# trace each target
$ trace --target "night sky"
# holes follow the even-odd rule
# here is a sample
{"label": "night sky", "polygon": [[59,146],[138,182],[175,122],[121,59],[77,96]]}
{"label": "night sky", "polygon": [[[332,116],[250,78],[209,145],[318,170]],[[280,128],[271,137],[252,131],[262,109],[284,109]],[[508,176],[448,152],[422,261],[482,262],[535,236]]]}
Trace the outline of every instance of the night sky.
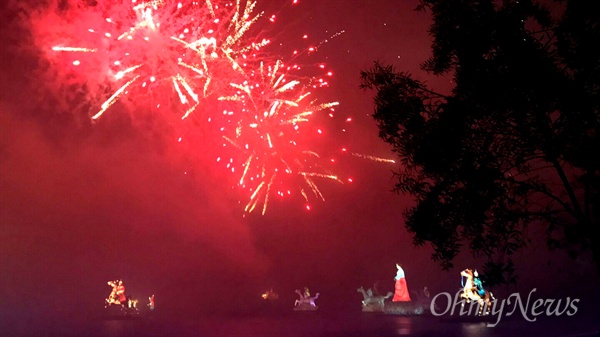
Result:
{"label": "night sky", "polygon": [[[429,246],[415,248],[404,226],[403,213],[412,198],[392,192],[394,165],[348,156],[339,160],[335,170],[353,179],[353,183],[339,184],[329,181],[317,181],[326,200],[311,199],[309,211],[301,199],[271,200],[265,216],[258,211],[245,216],[239,194],[227,185],[228,175],[215,165],[208,145],[200,141],[181,144],[176,141],[179,130],[171,124],[140,118],[131,123],[126,106],[115,105],[109,116],[92,123],[80,117],[88,110],[61,105],[60,82],[47,80],[62,69],[53,68],[13,12],[2,7],[0,73],[0,297],[0,310],[4,320],[29,311],[45,315],[72,313],[99,308],[110,291],[106,281],[123,277],[128,293],[144,302],[153,293],[158,303],[175,312],[183,307],[206,311],[231,308],[258,299],[263,291],[272,287],[293,307],[294,290],[305,286],[321,294],[321,306],[354,305],[362,298],[356,291],[359,286],[372,287],[377,281],[380,292],[392,290],[396,262],[403,265],[410,291],[419,291],[427,285],[432,293],[457,290],[460,285],[459,270],[484,264],[466,255],[459,258],[453,271],[443,271],[430,258]],[[272,38],[284,51],[294,46],[304,33],[313,41],[329,40],[304,61],[325,63],[334,74],[328,87],[317,91],[320,101],[340,101],[336,111],[341,120],[317,119],[329,133],[317,144],[325,150],[345,146],[357,153],[386,158],[395,158],[388,145],[378,138],[378,130],[370,115],[373,110],[372,93],[359,90],[360,71],[368,69],[375,61],[387,62],[444,91],[451,87],[450,80],[427,77],[418,67],[430,54],[430,37],[426,34],[430,22],[427,13],[414,11],[418,1],[381,0],[361,1],[325,0],[304,0],[291,7],[288,1],[269,2],[266,14],[278,12],[278,34]],[[535,288],[544,294],[564,290],[572,281],[598,283],[594,268],[586,260],[570,261],[561,253],[547,254],[543,242],[535,239],[527,250],[517,254],[519,284],[497,289],[498,293]],[[353,118],[347,125],[338,121]],[[81,306],[65,305],[77,301]]]}

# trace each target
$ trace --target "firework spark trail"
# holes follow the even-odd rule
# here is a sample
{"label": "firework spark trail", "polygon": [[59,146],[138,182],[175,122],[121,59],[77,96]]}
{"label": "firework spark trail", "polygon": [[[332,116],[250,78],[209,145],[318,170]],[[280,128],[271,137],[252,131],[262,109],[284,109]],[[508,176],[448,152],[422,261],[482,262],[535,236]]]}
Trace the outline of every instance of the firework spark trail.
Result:
{"label": "firework spark trail", "polygon": [[329,42],[329,39],[331,39],[335,38],[345,33],[345,29],[334,34],[328,39],[325,39],[319,42],[316,47],[315,47],[309,50],[312,51],[316,51],[324,44]]}
{"label": "firework spark trail", "polygon": [[107,100],[102,104],[102,108],[101,109],[97,114],[92,117],[92,119],[96,119],[100,117],[117,99],[125,90],[125,89],[139,78],[139,76],[137,76],[133,78],[133,79],[126,83],[120,88]]}
{"label": "firework spark trail", "polygon": [[95,52],[98,50],[96,49],[87,48],[79,47],[62,47],[56,46],[52,48],[52,50],[57,51],[77,52]]}
{"label": "firework spark trail", "polygon": [[[102,91],[109,91],[112,86],[118,87],[101,105],[101,109],[91,117],[96,120],[113,104],[126,94],[135,106],[149,104],[157,111],[163,104],[169,112],[173,106],[170,97],[175,97],[185,111],[181,118],[187,118],[200,103],[200,99],[210,95],[209,84],[236,77],[231,72],[243,72],[245,67],[253,67],[251,59],[262,57],[260,50],[270,42],[266,39],[249,40],[246,36],[253,24],[261,17],[263,13],[253,14],[256,2],[237,0],[234,6],[228,2],[205,0],[205,2],[187,1],[176,2],[170,1],[138,2],[129,0],[105,1],[104,3],[81,10],[74,2],[69,5],[84,13],[85,22],[78,21],[66,26],[62,35],[68,36],[63,44],[51,46],[52,51],[73,54],[92,53],[93,57],[78,56],[71,64],[79,67],[77,72],[89,82],[97,82]],[[86,25],[88,29],[77,31],[69,31],[70,26],[79,29]]]}
{"label": "firework spark trail", "polygon": [[367,159],[378,162],[393,163],[395,163],[395,161],[391,159],[388,159],[374,156],[355,153],[351,153],[353,156],[361,158]]}

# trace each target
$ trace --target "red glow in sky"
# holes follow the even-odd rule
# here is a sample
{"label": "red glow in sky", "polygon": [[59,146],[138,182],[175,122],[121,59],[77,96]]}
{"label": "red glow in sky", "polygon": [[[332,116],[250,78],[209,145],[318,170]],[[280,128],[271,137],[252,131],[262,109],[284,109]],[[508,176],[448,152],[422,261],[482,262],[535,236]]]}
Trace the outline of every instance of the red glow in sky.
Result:
{"label": "red glow in sky", "polygon": [[[282,296],[304,286],[321,291],[324,300],[360,303],[355,289],[379,282],[381,293],[393,288],[396,262],[402,264],[412,289],[455,290],[461,281],[456,270],[444,272],[431,260],[429,247],[414,248],[403,223],[403,211],[412,198],[390,192],[395,182],[392,171],[399,163],[388,145],[378,138],[370,94],[359,90],[360,71],[369,68],[375,60],[390,62],[433,85],[449,86],[446,80],[428,77],[418,67],[430,55],[427,13],[413,11],[419,1],[378,0],[364,1],[281,0],[258,1],[249,19],[264,13],[237,38],[226,40],[242,30],[245,20],[234,20],[235,6],[211,10],[185,2],[178,10],[177,3],[165,2],[165,8],[145,7],[153,13],[133,9],[131,1],[56,1],[38,2],[10,0],[8,4],[26,8],[2,12],[0,37],[5,48],[0,67],[0,268],[1,312],[25,318],[30,312],[70,313],[102,303],[107,280],[123,277],[139,299],[160,292],[158,307],[198,309],[198,299],[221,305],[224,293],[240,301],[273,286]],[[542,264],[520,266],[529,271],[522,281],[536,281],[546,275],[569,277]],[[86,48],[91,51],[52,50],[56,46]],[[190,19],[203,16],[202,24]],[[77,301],[81,306],[63,306]]]}
{"label": "red glow in sky", "polygon": [[[317,179],[329,179],[341,182],[337,175],[319,164],[321,155],[310,147],[314,137],[324,134],[322,129],[303,131],[303,124],[309,123],[319,114],[340,103],[319,103],[313,91],[329,85],[322,77],[334,74],[324,63],[317,63],[323,73],[306,72],[313,66],[302,67],[296,62],[316,62],[301,55],[291,60],[282,60],[279,55],[267,53],[270,40],[263,30],[254,30],[266,13],[255,10],[256,2],[238,0],[235,4],[208,1],[204,3],[190,1],[176,3],[115,1],[106,3],[105,7],[95,6],[77,9],[79,16],[61,30],[62,37],[53,43],[51,50],[61,55],[51,55],[56,71],[76,75],[76,84],[93,83],[99,90],[89,95],[102,97],[102,103],[91,98],[88,103],[100,107],[91,117],[94,121],[108,112],[113,104],[125,99],[134,109],[150,111],[150,118],[162,118],[178,110],[184,120],[201,108],[204,115],[197,118],[204,121],[211,119],[213,126],[222,132],[222,149],[228,145],[235,147],[238,153],[230,155],[225,168],[238,177],[238,186],[248,191],[245,212],[251,212],[258,206],[265,215],[270,195],[276,191],[289,188],[290,177],[296,177],[297,192],[308,202],[309,195],[324,200],[317,183]],[[67,66],[61,61],[90,55],[90,59],[76,67]],[[48,48],[44,30],[39,30],[41,48]],[[308,44],[303,55],[310,55],[317,49]],[[203,145],[218,144],[219,140],[212,139]],[[96,60],[106,65],[98,70]],[[43,16],[36,22],[47,22],[47,17]],[[328,132],[329,141],[337,141]],[[301,39],[308,39],[308,34],[303,34]]]}

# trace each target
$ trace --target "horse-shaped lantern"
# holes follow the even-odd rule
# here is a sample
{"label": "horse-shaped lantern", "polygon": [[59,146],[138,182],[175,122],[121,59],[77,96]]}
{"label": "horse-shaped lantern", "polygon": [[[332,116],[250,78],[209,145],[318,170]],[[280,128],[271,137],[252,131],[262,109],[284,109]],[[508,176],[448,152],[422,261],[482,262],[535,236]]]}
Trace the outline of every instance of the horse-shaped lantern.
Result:
{"label": "horse-shaped lantern", "polygon": [[466,269],[461,272],[461,278],[463,282],[463,288],[460,292],[460,298],[465,299],[465,302],[468,303],[474,302],[478,304],[479,309],[478,314],[481,315],[488,315],[491,311],[492,303],[495,299],[491,292],[478,287],[475,280],[475,273],[470,269]]}

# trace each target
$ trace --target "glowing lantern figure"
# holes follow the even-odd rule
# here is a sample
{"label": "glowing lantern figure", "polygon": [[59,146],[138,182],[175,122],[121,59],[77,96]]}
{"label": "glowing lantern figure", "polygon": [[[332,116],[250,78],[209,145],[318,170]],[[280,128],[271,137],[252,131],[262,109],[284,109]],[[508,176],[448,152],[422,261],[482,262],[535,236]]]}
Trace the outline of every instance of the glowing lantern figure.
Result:
{"label": "glowing lantern figure", "polygon": [[154,294],[153,295],[149,297],[149,301],[148,306],[151,311],[153,311],[155,309],[155,305]]}
{"label": "glowing lantern figure", "polygon": [[395,291],[394,296],[392,300],[394,302],[400,302],[411,301],[410,295],[408,289],[404,271],[399,264],[396,264],[397,269],[397,273],[394,279],[395,281]]}

